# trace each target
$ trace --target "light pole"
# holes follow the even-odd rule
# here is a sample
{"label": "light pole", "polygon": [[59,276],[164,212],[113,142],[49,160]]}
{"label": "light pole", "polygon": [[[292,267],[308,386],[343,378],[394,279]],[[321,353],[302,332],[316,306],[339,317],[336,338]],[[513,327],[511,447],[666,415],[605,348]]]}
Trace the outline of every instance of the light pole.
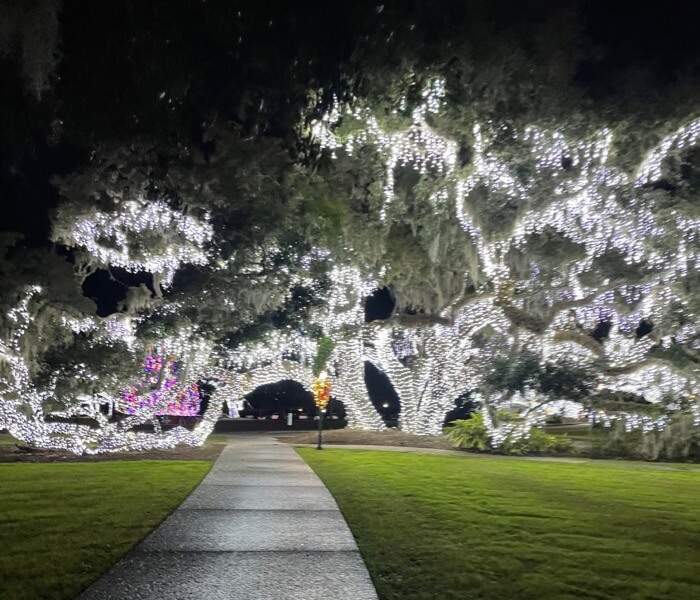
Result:
{"label": "light pole", "polygon": [[323,424],[325,409],[321,409],[319,414],[318,425],[318,435],[317,450],[322,450],[322,438]]}

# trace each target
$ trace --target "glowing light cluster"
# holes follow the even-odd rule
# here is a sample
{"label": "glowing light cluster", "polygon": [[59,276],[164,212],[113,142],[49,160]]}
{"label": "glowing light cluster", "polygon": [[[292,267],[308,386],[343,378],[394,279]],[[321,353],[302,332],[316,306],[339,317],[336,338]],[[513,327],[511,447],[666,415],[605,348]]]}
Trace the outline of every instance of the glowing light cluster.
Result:
{"label": "glowing light cluster", "polygon": [[129,347],[133,347],[135,341],[135,328],[134,319],[127,315],[116,314],[103,319],[92,317],[75,318],[64,314],[60,318],[62,325],[68,328],[75,333],[93,333],[95,341],[105,341],[109,342],[120,341],[125,343]]}
{"label": "glowing light cluster", "polygon": [[306,390],[310,391],[314,377],[311,366],[291,360],[279,360],[262,366],[258,366],[243,372],[231,369],[221,368],[215,371],[213,378],[224,383],[225,389],[231,400],[237,401],[254,391],[258,387],[284,381],[294,381],[303,386]]}
{"label": "glowing light cluster", "polygon": [[450,324],[425,325],[411,328],[398,326],[392,323],[376,324],[368,327],[366,357],[387,375],[398,396],[401,406],[400,423],[402,430],[422,435],[435,435],[441,432],[445,415],[454,405],[454,400],[465,391],[478,389],[485,372],[485,365],[493,359],[494,348],[489,346],[477,347],[475,343],[477,336],[487,326],[494,329],[488,337],[507,336],[508,323],[501,311],[487,297],[460,308]]}
{"label": "glowing light cluster", "polygon": [[679,371],[665,363],[647,362],[640,362],[637,367],[627,372],[604,379],[601,385],[610,390],[642,395],[648,402],[659,403],[664,396],[689,396],[695,393],[699,388],[699,382],[696,377]]}
{"label": "glowing light cluster", "polygon": [[[337,99],[332,108],[319,120],[312,125],[312,134],[323,146],[335,150],[342,147],[351,156],[355,147],[371,143],[379,147],[387,154],[386,169],[386,179],[384,189],[384,205],[381,212],[382,220],[386,219],[388,209],[393,199],[394,193],[395,170],[397,166],[411,166],[421,173],[434,172],[438,174],[448,174],[455,168],[457,153],[457,144],[435,133],[427,123],[425,118],[429,114],[439,112],[445,93],[445,82],[441,79],[434,79],[422,93],[422,102],[414,108],[411,114],[411,123],[406,131],[388,131],[382,128],[369,109],[358,106],[348,107],[343,111],[338,105]],[[344,117],[363,124],[358,131],[348,136],[343,143],[333,133]]]}
{"label": "glowing light cluster", "polygon": [[[700,221],[675,209],[658,211],[653,201],[645,198],[645,185],[664,178],[664,161],[700,143],[700,118],[663,139],[632,176],[615,165],[612,130],[604,129],[583,140],[570,139],[562,132],[533,127],[510,133],[525,151],[515,162],[494,143],[502,132],[492,124],[474,124],[469,169],[456,171],[456,144],[428,127],[426,115],[441,112],[444,80],[435,87],[424,91],[424,101],[413,113],[410,125],[400,132],[384,130],[370,110],[358,105],[343,107],[338,104],[313,129],[322,146],[352,154],[360,145],[371,145],[382,153],[386,167],[383,220],[394,199],[394,167],[407,165],[420,173],[433,172],[443,176],[441,186],[429,199],[436,207],[454,200],[459,223],[467,235],[464,240],[475,247],[487,284],[479,288],[484,297],[495,292],[492,302],[507,313],[492,317],[502,332],[517,330],[521,343],[542,356],[543,362],[563,355],[573,364],[588,365],[604,360],[606,373],[602,380],[607,387],[641,395],[655,403],[668,394],[688,396],[696,382],[693,373],[643,368],[655,348],[686,344],[700,350],[700,328],[685,299],[684,278],[696,274],[700,261]],[[432,382],[447,380],[449,369],[432,355],[448,355],[454,338],[426,329],[407,329],[394,325],[391,331],[380,329],[366,339],[370,349],[364,353],[387,373],[402,401],[402,425],[422,431],[436,431],[444,406],[432,406],[434,425],[416,425]],[[553,234],[584,251],[553,277],[539,260],[530,260],[529,277],[518,277],[508,260],[513,251],[527,255],[533,236]],[[520,206],[513,225],[500,232],[489,231],[481,213],[484,207],[471,199],[479,186]],[[579,414],[580,405],[563,405],[566,399],[542,398],[530,391],[527,400],[511,398],[523,404],[527,423],[522,429],[508,424],[509,436],[541,421],[548,410]],[[525,331],[514,323],[515,315],[532,310],[531,298],[539,298],[539,315],[548,321],[547,330],[524,343]],[[638,339],[635,333],[640,322],[666,323],[670,309],[685,311],[680,326]],[[627,267],[638,272],[639,283],[628,283],[624,276],[613,279],[600,269],[617,252]],[[468,349],[468,343],[455,362],[468,361],[474,368],[484,349]],[[450,393],[478,387],[478,380],[463,373]],[[599,343],[586,333],[607,320],[611,334]],[[341,139],[345,120],[354,120],[354,133]],[[532,170],[526,180],[516,171],[524,165]],[[631,417],[626,426],[642,421]],[[679,240],[670,248],[667,239]],[[429,377],[432,368],[439,374]]]}
{"label": "glowing light cluster", "polygon": [[199,412],[201,399],[197,383],[186,383],[182,384],[181,379],[183,375],[184,367],[178,357],[168,354],[165,348],[161,345],[157,347],[151,347],[143,363],[143,372],[141,378],[133,384],[120,390],[120,401],[117,405],[121,411],[127,414],[134,415],[147,411],[155,415],[196,416]]}
{"label": "glowing light cluster", "polygon": [[[17,305],[8,311],[9,334],[5,340],[0,339],[0,359],[8,368],[9,376],[0,378],[0,422],[13,436],[35,447],[68,451],[78,454],[88,454],[173,448],[179,444],[201,445],[211,433],[218,418],[222,401],[218,389],[210,401],[210,407],[219,407],[208,411],[191,431],[179,426],[165,432],[152,411],[144,411],[140,414],[127,417],[119,422],[112,422],[104,415],[97,413],[93,415],[98,427],[70,422],[59,422],[48,419],[43,404],[54,396],[55,382],[51,383],[44,389],[37,389],[32,380],[27,358],[23,353],[23,339],[35,317],[31,304],[36,295],[42,290],[35,286],[27,289]],[[155,433],[135,430],[133,426],[151,422],[155,429]],[[200,358],[195,361],[196,369],[201,369],[207,358]],[[100,402],[109,400],[101,397]]]}
{"label": "glowing light cluster", "polygon": [[326,373],[323,373],[313,379],[312,389],[315,405],[321,410],[325,410],[330,400],[331,384],[327,377]]}
{"label": "glowing light cluster", "polygon": [[674,133],[664,138],[659,145],[650,152],[638,170],[635,182],[635,185],[640,186],[662,179],[662,169],[663,161],[671,155],[678,154],[687,148],[697,145],[700,138],[700,119],[696,119],[680,128]]}
{"label": "glowing light cluster", "polygon": [[316,312],[312,318],[334,342],[334,348],[329,363],[334,396],[343,403],[346,411],[346,417],[349,426],[369,430],[384,430],[384,424],[369,398],[365,384],[364,372],[365,352],[363,337],[365,299],[376,287],[376,282],[373,278],[363,275],[357,267],[345,265],[337,265],[330,271],[331,287],[327,300],[327,308]]}
{"label": "glowing light cluster", "polygon": [[83,247],[96,259],[103,264],[117,266],[133,272],[142,271],[163,274],[165,282],[169,282],[177,269],[184,263],[205,264],[209,259],[205,246],[212,238],[213,230],[206,214],[204,220],[173,210],[163,201],[130,200],[120,204],[117,210],[110,212],[93,211],[88,214],[75,215],[73,219],[64,218],[70,225],[63,230],[54,231],[55,238],[69,245]]}
{"label": "glowing light cluster", "polygon": [[228,369],[241,370],[249,370],[259,366],[286,360],[296,361],[305,364],[310,363],[316,355],[317,349],[317,341],[295,330],[284,331],[280,330],[274,330],[267,333],[254,343],[242,345],[234,349],[227,351],[220,361],[221,366]]}

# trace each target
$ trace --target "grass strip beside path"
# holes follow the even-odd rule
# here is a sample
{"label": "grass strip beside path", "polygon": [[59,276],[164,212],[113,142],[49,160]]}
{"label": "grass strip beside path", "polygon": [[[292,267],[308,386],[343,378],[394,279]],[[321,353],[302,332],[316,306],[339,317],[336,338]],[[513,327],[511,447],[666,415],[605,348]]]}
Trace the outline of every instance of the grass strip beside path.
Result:
{"label": "grass strip beside path", "polygon": [[205,476],[213,463],[206,461],[124,461],[120,462],[54,464],[0,464],[0,597],[15,600],[68,600],[103,573],[137,542],[143,538],[180,504]]}
{"label": "grass strip beside path", "polygon": [[472,458],[353,450],[302,448],[297,450],[319,475],[335,497],[352,530],[382,600],[445,600],[458,599],[501,600],[622,599],[626,600],[700,598],[700,473],[630,468],[622,461],[619,466],[510,460],[487,457]]}

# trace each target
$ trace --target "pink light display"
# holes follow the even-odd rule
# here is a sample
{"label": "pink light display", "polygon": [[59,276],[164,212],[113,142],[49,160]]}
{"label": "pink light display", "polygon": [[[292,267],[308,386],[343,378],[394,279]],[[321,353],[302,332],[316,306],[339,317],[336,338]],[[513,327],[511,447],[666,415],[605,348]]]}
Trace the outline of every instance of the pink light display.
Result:
{"label": "pink light display", "polygon": [[121,404],[120,408],[124,413],[132,415],[145,410],[152,411],[156,415],[187,416],[198,416],[201,399],[197,383],[183,385],[180,381],[182,363],[174,356],[165,356],[163,348],[152,347],[144,360],[142,377],[132,385],[120,390]]}

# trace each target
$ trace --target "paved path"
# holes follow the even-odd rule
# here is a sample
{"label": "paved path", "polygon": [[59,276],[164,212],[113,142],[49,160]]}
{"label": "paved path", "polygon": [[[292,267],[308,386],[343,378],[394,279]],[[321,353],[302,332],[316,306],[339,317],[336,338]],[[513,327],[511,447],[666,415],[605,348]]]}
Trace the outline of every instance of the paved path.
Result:
{"label": "paved path", "polygon": [[264,434],[234,435],[203,482],[172,515],[104,576],[79,596],[79,600],[329,600],[377,600],[377,595],[350,531],[333,498],[320,480],[291,447]]}

